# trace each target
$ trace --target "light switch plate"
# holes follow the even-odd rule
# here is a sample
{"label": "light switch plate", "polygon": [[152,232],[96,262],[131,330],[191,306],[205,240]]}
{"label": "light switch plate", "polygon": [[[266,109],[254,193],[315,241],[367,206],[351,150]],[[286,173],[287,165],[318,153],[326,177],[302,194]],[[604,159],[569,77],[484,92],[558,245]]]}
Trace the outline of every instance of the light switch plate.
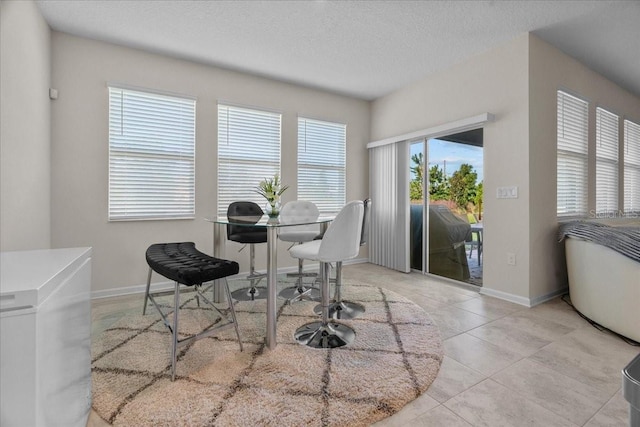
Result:
{"label": "light switch plate", "polygon": [[496,197],[499,199],[513,199],[518,198],[518,187],[516,186],[509,186],[507,187],[498,187],[496,191]]}

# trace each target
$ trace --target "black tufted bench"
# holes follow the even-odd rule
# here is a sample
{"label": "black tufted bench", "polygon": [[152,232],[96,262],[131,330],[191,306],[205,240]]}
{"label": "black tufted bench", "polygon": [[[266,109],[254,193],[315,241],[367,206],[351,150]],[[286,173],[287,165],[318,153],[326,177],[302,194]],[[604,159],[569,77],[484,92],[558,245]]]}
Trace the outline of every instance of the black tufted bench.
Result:
{"label": "black tufted bench", "polygon": [[[175,368],[178,348],[191,342],[211,335],[226,327],[234,325],[241,351],[243,350],[233,304],[226,277],[237,274],[239,270],[239,266],[237,262],[212,257],[197,250],[193,242],[152,244],[146,251],[146,259],[150,268],[146,288],[143,315],[146,314],[147,304],[150,300],[159,312],[165,324],[172,333],[172,350],[171,355],[172,363],[171,374],[172,382],[175,378]],[[194,287],[198,304],[201,298],[229,322],[214,327],[210,327],[199,333],[183,339],[178,339],[178,315],[180,304],[180,284]],[[224,285],[229,305],[230,319],[206,298],[202,291],[202,283],[219,280],[216,284]],[[153,271],[175,282],[175,287],[173,291],[150,293],[151,276]],[[173,324],[169,322],[166,315],[156,301],[156,297],[174,294]]]}

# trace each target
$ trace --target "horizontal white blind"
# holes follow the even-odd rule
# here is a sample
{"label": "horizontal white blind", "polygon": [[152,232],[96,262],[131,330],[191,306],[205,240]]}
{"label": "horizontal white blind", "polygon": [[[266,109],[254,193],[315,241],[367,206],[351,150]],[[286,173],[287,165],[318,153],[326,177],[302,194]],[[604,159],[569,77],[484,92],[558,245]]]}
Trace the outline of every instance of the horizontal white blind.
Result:
{"label": "horizontal white blind", "polygon": [[147,92],[119,88],[111,86],[109,90],[109,201],[108,212],[109,220],[165,219],[184,218],[193,218],[195,214],[195,100]]}
{"label": "horizontal white blind", "polygon": [[588,103],[564,92],[558,90],[557,97],[557,216],[585,216],[587,212],[587,164],[588,142]]}
{"label": "horizontal white blind", "polygon": [[346,199],[346,124],[335,123],[299,117],[298,122],[298,199],[313,201],[317,206],[321,213],[336,213],[345,205]]}
{"label": "horizontal white blind", "polygon": [[254,191],[261,181],[280,173],[281,119],[281,114],[277,113],[219,104],[218,109],[218,215],[226,215],[228,206],[235,201],[253,201],[257,203],[264,209],[266,200]]}
{"label": "horizontal white blind", "polygon": [[618,208],[618,151],[619,139],[618,116],[599,107],[596,110],[596,213],[617,212]]}
{"label": "horizontal white blind", "polygon": [[624,124],[624,190],[624,210],[628,213],[640,213],[640,125],[625,119]]}

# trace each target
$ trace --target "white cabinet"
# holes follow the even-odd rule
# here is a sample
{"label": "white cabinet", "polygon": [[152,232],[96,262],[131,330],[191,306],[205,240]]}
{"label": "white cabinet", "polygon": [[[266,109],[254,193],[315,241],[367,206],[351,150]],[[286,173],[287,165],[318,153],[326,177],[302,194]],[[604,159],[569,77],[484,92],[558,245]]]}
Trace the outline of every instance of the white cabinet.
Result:
{"label": "white cabinet", "polygon": [[0,423],[3,427],[42,426],[85,426],[91,406],[91,315],[90,294],[91,272],[91,248],[70,248],[64,249],[6,252],[0,254]]}

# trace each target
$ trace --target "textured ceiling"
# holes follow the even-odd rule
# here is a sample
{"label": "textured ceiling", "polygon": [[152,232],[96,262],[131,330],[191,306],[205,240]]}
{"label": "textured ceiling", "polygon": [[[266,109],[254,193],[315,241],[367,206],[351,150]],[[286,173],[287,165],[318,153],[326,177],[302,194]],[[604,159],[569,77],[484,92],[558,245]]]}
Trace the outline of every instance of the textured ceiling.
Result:
{"label": "textured ceiling", "polygon": [[382,96],[428,75],[506,42],[525,32],[531,31],[633,93],[640,94],[640,1],[291,1],[205,1],[38,0],[38,5],[48,23],[55,30],[304,85],[370,100]]}

